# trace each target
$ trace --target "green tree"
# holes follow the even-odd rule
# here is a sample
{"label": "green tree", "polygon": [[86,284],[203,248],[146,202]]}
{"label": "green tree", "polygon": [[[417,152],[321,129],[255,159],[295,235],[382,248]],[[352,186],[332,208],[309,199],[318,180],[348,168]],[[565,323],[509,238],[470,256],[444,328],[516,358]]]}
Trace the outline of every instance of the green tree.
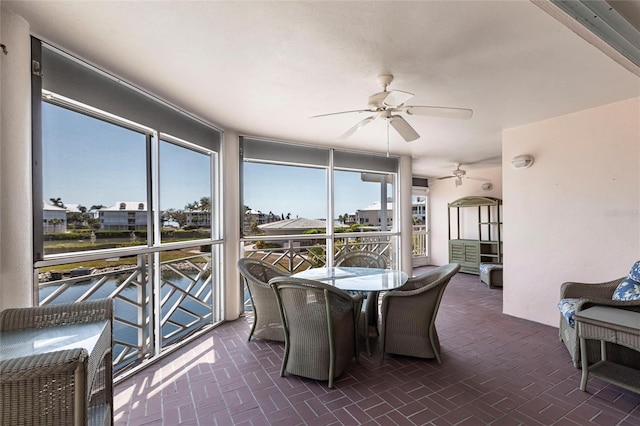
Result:
{"label": "green tree", "polygon": [[250,226],[250,230],[253,234],[257,234],[260,230],[259,225],[257,221],[252,221]]}
{"label": "green tree", "polygon": [[211,202],[210,197],[202,197],[200,200],[189,203],[185,206],[185,210],[190,211],[201,211],[210,212],[211,210]]}
{"label": "green tree", "polygon": [[53,218],[48,220],[49,225],[52,225],[54,229],[53,228],[54,233],[57,232],[56,227],[64,222],[61,219],[57,218]]}
{"label": "green tree", "polygon": [[187,220],[187,214],[184,210],[168,209],[162,213],[162,218],[163,222],[176,222],[180,228],[185,227]]}

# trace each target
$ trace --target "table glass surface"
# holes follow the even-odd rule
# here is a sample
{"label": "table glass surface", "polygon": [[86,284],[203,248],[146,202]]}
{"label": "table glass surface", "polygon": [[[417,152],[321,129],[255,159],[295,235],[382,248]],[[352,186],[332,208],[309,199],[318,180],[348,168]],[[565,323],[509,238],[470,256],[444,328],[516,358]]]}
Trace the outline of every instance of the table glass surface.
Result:
{"label": "table glass surface", "polygon": [[78,348],[84,348],[90,354],[107,326],[108,321],[96,321],[92,322],[70,324],[41,328],[31,328],[0,332],[0,360],[4,360],[62,350]]}
{"label": "table glass surface", "polygon": [[355,291],[379,291],[392,290],[401,286],[407,281],[408,275],[402,271],[385,269],[353,267],[327,267],[323,268],[312,268],[299,273],[294,274],[292,277],[308,279],[319,281],[332,285],[342,290]]}

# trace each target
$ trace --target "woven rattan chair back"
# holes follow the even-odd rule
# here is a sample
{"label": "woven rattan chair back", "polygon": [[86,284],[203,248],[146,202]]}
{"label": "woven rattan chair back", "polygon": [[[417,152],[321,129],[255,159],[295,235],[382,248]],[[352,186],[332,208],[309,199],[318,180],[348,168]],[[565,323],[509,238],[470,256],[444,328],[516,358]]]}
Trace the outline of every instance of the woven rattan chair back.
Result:
{"label": "woven rattan chair back", "polygon": [[335,260],[335,266],[358,267],[374,268],[387,269],[389,261],[387,257],[378,253],[366,251],[353,251],[344,254]]}
{"label": "woven rattan chair back", "polygon": [[357,332],[356,328],[362,299],[362,295],[353,295],[329,285],[316,281],[290,277],[273,278],[270,283],[277,298],[285,331],[285,351],[281,371],[281,376],[287,373],[317,380],[328,380],[328,386],[332,388],[334,379],[344,372],[354,357],[358,356]]}
{"label": "woven rattan chair back", "polygon": [[410,278],[405,285],[393,291],[388,292],[383,296],[381,308],[382,316],[382,355],[389,353],[424,358],[435,358],[441,364],[440,346],[437,332],[435,326],[435,322],[442,296],[449,281],[460,270],[460,265],[454,263],[436,268],[418,277]]}
{"label": "woven rattan chair back", "polygon": [[[379,253],[367,251],[352,251],[344,254],[335,260],[335,266],[376,268],[383,269],[388,268],[389,260],[387,257]],[[379,292],[368,292],[363,294],[364,297],[361,322],[360,328],[365,338],[366,346],[368,354],[371,354],[371,346],[369,332],[369,327],[375,327],[376,335],[379,335],[378,323],[379,321],[378,308]]]}
{"label": "woven rattan chair back", "polygon": [[253,324],[249,333],[248,340],[255,337],[267,340],[284,341],[284,333],[279,310],[275,296],[271,288],[268,283],[270,279],[277,277],[288,276],[289,273],[260,259],[248,258],[243,258],[238,261],[237,266],[246,286],[250,298],[254,316]]}

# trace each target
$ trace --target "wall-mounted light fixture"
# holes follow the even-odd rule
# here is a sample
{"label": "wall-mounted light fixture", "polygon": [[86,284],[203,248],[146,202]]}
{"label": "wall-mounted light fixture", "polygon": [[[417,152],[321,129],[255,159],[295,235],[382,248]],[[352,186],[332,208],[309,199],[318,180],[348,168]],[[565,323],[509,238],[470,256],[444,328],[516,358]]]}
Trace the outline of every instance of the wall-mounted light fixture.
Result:
{"label": "wall-mounted light fixture", "polygon": [[484,191],[491,191],[493,188],[493,184],[490,182],[486,182],[481,185],[481,189]]}
{"label": "wall-mounted light fixture", "polygon": [[517,169],[526,168],[530,167],[533,163],[534,159],[531,155],[521,155],[514,157],[511,161],[512,166]]}

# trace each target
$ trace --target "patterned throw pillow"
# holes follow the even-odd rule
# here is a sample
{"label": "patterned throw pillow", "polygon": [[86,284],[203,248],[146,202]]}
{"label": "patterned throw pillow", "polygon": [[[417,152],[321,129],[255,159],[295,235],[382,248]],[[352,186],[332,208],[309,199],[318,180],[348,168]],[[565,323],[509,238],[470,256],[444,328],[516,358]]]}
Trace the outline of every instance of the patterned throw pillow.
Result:
{"label": "patterned throw pillow", "polygon": [[615,290],[611,300],[626,301],[640,300],[640,282],[637,281],[631,278],[627,278],[621,282]]}
{"label": "patterned throw pillow", "polygon": [[568,298],[562,299],[558,302],[558,307],[562,315],[570,326],[575,329],[575,322],[574,318],[575,312],[575,305],[579,299],[573,298]]}
{"label": "patterned throw pillow", "polygon": [[630,271],[628,278],[629,278],[637,282],[640,282],[640,261],[637,261],[633,266]]}

